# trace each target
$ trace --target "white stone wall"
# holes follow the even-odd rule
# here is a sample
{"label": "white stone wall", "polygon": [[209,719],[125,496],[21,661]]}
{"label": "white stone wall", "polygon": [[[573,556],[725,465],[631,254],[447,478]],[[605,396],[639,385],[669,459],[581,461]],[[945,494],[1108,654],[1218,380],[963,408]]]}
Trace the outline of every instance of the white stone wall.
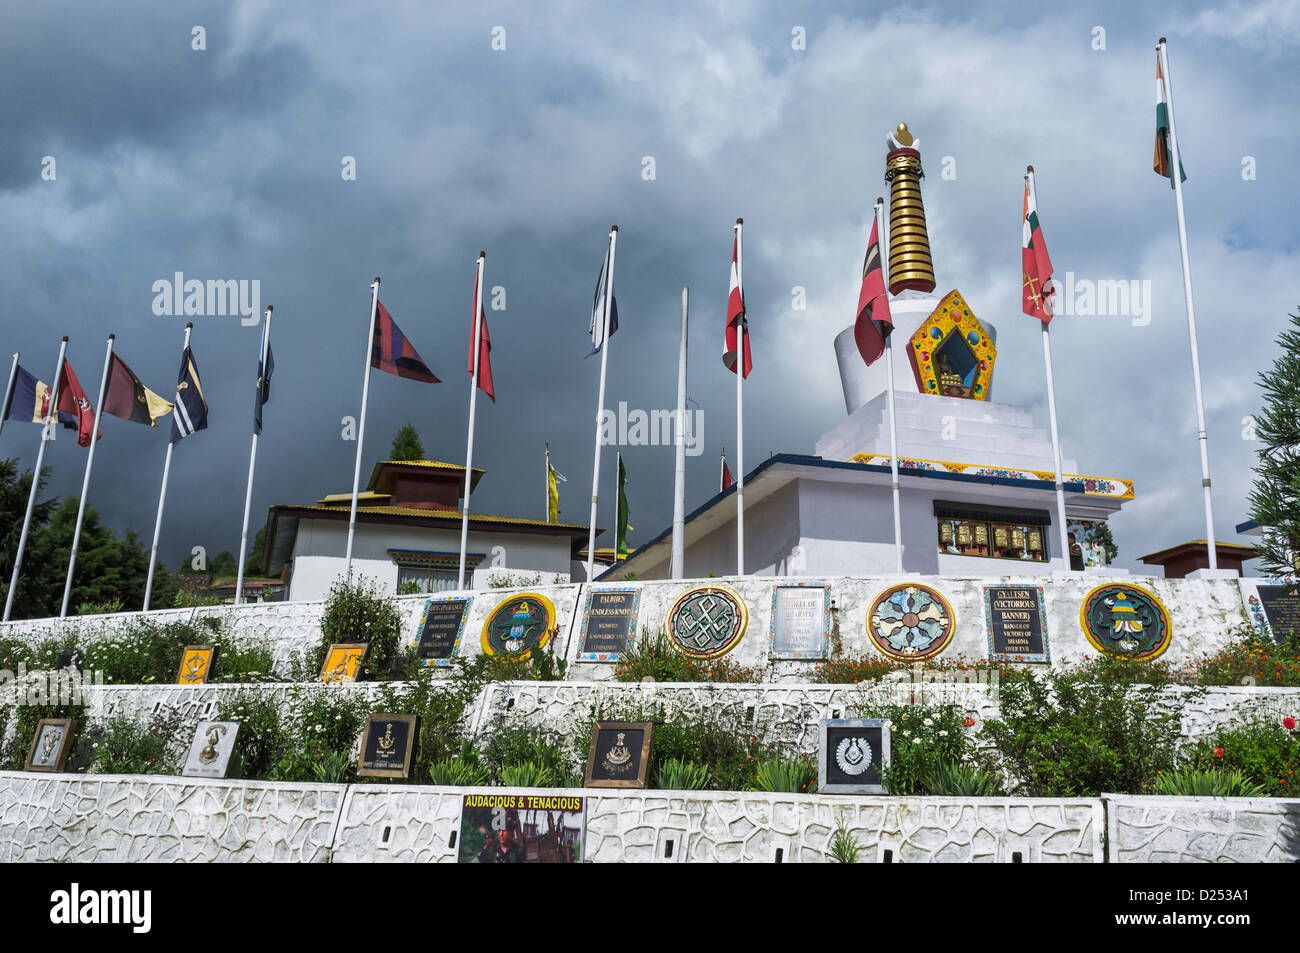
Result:
{"label": "white stone wall", "polygon": [[1116,863],[1217,863],[1300,862],[1300,799],[1252,798],[1143,797],[1106,794],[1109,861]]}

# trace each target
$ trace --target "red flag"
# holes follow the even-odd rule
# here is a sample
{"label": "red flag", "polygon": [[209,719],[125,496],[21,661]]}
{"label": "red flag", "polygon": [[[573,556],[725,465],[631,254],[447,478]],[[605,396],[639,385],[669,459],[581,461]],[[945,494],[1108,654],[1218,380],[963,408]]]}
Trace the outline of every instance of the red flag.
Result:
{"label": "red flag", "polygon": [[[490,361],[490,353],[491,347],[485,310],[480,303],[480,352],[477,385],[479,389],[484,391],[491,400],[495,402],[493,382]],[[474,331],[472,318],[471,323],[471,338],[469,347],[467,368],[472,378],[474,374],[474,348],[473,343]],[[476,269],[475,290],[475,303],[479,303],[478,275]]]}
{"label": "red flag", "polygon": [[380,369],[396,376],[423,382],[435,383],[440,382],[424,362],[409,340],[405,336],[385,307],[376,300],[376,320],[372,345],[371,367]]}
{"label": "red flag", "polygon": [[737,257],[738,239],[733,238],[733,255],[730,274],[730,289],[728,305],[723,362],[727,369],[735,372],[738,334],[743,334],[744,342],[744,358],[743,375],[746,379],[752,369],[752,363],[745,305],[739,279]]}
{"label": "red flag", "polygon": [[725,462],[725,457],[721,457],[721,464],[720,478],[721,486],[721,491],[724,491],[734,484],[734,480]]}
{"label": "red flag", "polygon": [[[59,385],[58,408],[61,416],[67,414],[75,418],[79,446],[89,447],[91,442],[91,434],[94,427],[94,413],[93,408],[70,365],[65,358]],[[97,435],[97,439],[102,439],[102,428]]]}
{"label": "red flag", "polygon": [[865,363],[870,366],[884,351],[886,339],[892,330],[892,321],[884,281],[876,219],[873,223],[863,267],[862,283],[858,300],[854,331],[855,342]]}
{"label": "red flag", "polygon": [[1025,185],[1022,225],[1022,306],[1025,314],[1038,318],[1045,324],[1051,323],[1052,315],[1052,295],[1056,292],[1051,280],[1053,269],[1038,220],[1035,197],[1031,193],[1028,180]]}

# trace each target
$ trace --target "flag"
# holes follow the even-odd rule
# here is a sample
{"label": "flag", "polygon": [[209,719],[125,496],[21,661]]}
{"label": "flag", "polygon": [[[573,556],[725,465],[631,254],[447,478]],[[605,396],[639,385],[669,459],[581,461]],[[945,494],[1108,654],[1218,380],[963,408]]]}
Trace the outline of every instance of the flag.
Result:
{"label": "flag", "polygon": [[158,418],[171,414],[175,406],[147,389],[118,354],[112,353],[110,361],[110,367],[102,410],[120,418],[156,427]]}
{"label": "flag", "polygon": [[46,384],[38,380],[29,372],[18,366],[13,386],[4,408],[3,419],[37,423],[43,423],[48,412],[52,389]]}
{"label": "flag", "polygon": [[862,280],[858,302],[854,330],[855,341],[862,358],[867,365],[871,365],[884,352],[886,340],[892,330],[892,320],[884,280],[878,233],[878,217],[873,222],[863,266]]}
{"label": "flag", "polygon": [[[1153,169],[1157,174],[1169,178],[1171,188],[1175,187],[1171,172],[1171,152],[1169,142],[1170,128],[1165,84],[1159,50],[1157,51],[1156,102],[1156,128]],[[1185,182],[1187,178],[1180,157],[1179,164],[1180,180]]]}
{"label": "flag", "polygon": [[626,558],[628,554],[627,537],[628,530],[632,528],[628,525],[629,509],[625,488],[626,482],[626,471],[619,453],[617,466],[618,470],[617,509],[615,548],[615,560],[621,560]]}
{"label": "flag", "polygon": [[1024,313],[1040,319],[1044,325],[1049,324],[1052,318],[1052,295],[1056,292],[1051,280],[1053,268],[1046,248],[1037,213],[1035,199],[1027,180],[1025,184],[1022,230],[1022,266],[1023,270],[1022,305]]}
{"label": "flag", "polygon": [[[71,429],[78,430],[78,442],[80,446],[89,447],[91,442],[91,434],[94,427],[94,410],[69,363],[65,358],[62,370],[58,396],[58,409],[60,422]],[[102,429],[96,434],[96,439],[102,439]]]}
{"label": "flag", "polygon": [[738,239],[733,237],[733,254],[730,273],[730,288],[727,312],[723,361],[727,369],[735,373],[738,334],[743,333],[744,341],[744,357],[743,376],[747,378],[752,369],[752,360],[750,346],[750,337],[747,330],[747,317],[743,294],[739,279],[737,254],[738,250]]}
{"label": "flag", "polygon": [[[589,330],[593,346],[587,357],[594,355],[600,351],[605,339],[604,328],[604,306],[609,265],[609,254],[608,249],[602,264],[595,290],[592,314]],[[607,289],[610,295],[609,333],[611,337],[618,329],[616,298],[613,294],[612,278],[607,282],[612,286]]]}
{"label": "flag", "polygon": [[[263,328],[262,346],[259,350],[259,358],[256,388],[258,393],[255,402],[255,432],[260,434],[262,430],[262,409],[265,403],[269,401],[270,393],[270,381],[274,368],[273,353],[268,339],[269,329],[265,324]],[[266,364],[264,369],[260,356],[264,350],[266,357]]]}
{"label": "flag", "polygon": [[[479,301],[478,277],[476,269],[475,290],[475,303],[480,304],[480,350],[477,386],[486,393],[491,400],[495,402],[490,356],[491,347],[485,310]],[[472,318],[471,323],[471,338],[467,366],[469,374],[474,377],[474,322]]]}
{"label": "flag", "polygon": [[184,351],[179,373],[170,439],[172,445],[181,439],[207,427],[207,415],[208,409],[201,385],[196,361],[188,345]]}
{"label": "flag", "polygon": [[376,300],[377,315],[372,346],[371,366],[400,377],[430,383],[440,382],[424,362],[383,305]]}
{"label": "flag", "polygon": [[553,467],[549,461],[549,447],[546,454],[547,476],[547,496],[548,504],[547,519],[548,523],[557,523],[559,514],[558,499],[558,482],[567,482],[566,478]]}
{"label": "flag", "polygon": [[721,458],[720,467],[720,492],[727,490],[734,482],[732,475],[727,467],[724,454]]}

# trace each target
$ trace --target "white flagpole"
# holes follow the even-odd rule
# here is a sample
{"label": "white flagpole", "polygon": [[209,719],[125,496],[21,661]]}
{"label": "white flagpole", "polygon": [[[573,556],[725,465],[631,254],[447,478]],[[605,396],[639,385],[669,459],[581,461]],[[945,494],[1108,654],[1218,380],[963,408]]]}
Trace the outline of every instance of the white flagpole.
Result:
{"label": "white flagpole", "polygon": [[[150,607],[151,594],[158,549],[161,525],[174,443],[170,438],[166,450],[162,483],[158,505],[148,573],[142,611],[148,611]],[[189,346],[193,324],[189,321],[185,328],[183,348],[183,354]],[[180,400],[179,384],[176,395],[177,404]]]}
{"label": "white flagpole", "polygon": [[[742,314],[737,341],[737,352],[735,364],[737,391],[737,469],[735,473],[737,517],[737,576],[744,576],[744,517],[743,420],[743,385],[745,366],[745,348],[747,333],[747,309]],[[744,307],[742,219],[738,218],[734,228],[736,244],[737,280],[742,302]]]}
{"label": "white flagpole", "polygon": [[[235,605],[243,604],[243,583],[247,549],[248,527],[251,509],[251,499],[254,477],[256,453],[259,435],[255,426],[252,437],[241,535],[235,595]],[[268,362],[271,318],[273,310],[272,306],[268,305],[265,312],[265,325],[260,357],[260,364],[262,376],[257,383],[257,397],[259,414],[263,382],[269,373]]]}
{"label": "white flagpole", "polygon": [[1202,477],[1209,568],[1214,571],[1218,568],[1211,493],[1211,484],[1208,454],[1208,439],[1205,419],[1194,308],[1181,179],[1181,163],[1178,143],[1166,38],[1162,37],[1157,48],[1161,61],[1167,112],[1169,121],[1170,175],[1174,187],[1191,353]]}
{"label": "white flagpole", "polygon": [[3,621],[7,622],[10,617],[36,497],[39,489],[41,471],[46,445],[53,427],[57,426],[58,402],[58,393],[67,345],[68,337],[64,336],[61,343],[48,410],[43,419],[41,429],[41,441],[36,461],[23,524],[3,613]]}
{"label": "white flagpole", "polygon": [[614,517],[614,534],[611,566],[617,566],[619,559],[618,552],[619,508],[618,477],[619,470],[621,466],[621,451],[616,453],[616,465],[613,469],[613,480],[615,487],[613,498],[615,512]]}
{"label": "white flagpole", "polygon": [[[884,357],[887,375],[888,410],[890,431],[891,487],[895,544],[896,570],[900,575],[903,571],[903,551],[901,533],[901,505],[898,460],[894,373],[892,357],[892,332],[885,339]],[[887,263],[888,259],[888,239],[883,214],[884,198],[878,197],[875,209],[875,218],[878,240],[882,283],[888,295]]]}
{"label": "white flagpole", "polygon": [[4,412],[9,411],[14,389],[20,354],[15,351],[12,362],[11,370],[5,392],[3,404],[0,408],[0,432],[2,432],[4,421]]}
{"label": "white flagpole", "polygon": [[[1057,520],[1059,527],[1059,541],[1065,570],[1070,570],[1070,554],[1064,492],[1064,476],[1054,389],[1054,379],[1050,345],[1049,322],[1042,322],[1042,340],[1047,390],[1050,428],[1054,459]],[[1028,187],[1033,207],[1037,209],[1035,173],[1032,166],[1028,166],[1025,178]]]}
{"label": "white flagpole", "polygon": [[674,504],[672,531],[671,569],[670,576],[676,580],[684,577],[684,504],[685,482],[685,434],[687,383],[688,337],[688,288],[684,286],[682,290],[682,305],[676,425]]}
{"label": "white flagpole", "polygon": [[85,470],[77,518],[60,614],[60,618],[66,617],[68,609],[81,531],[83,523],[90,477],[98,435],[115,335],[111,333],[107,340],[105,358],[98,397]]}
{"label": "white flagpole", "polygon": [[588,583],[594,579],[595,545],[598,498],[598,486],[600,463],[601,435],[609,346],[609,327],[614,285],[613,278],[618,227],[613,224],[609,236],[608,256],[609,264],[605,278],[606,283],[604,309],[601,319],[603,324],[598,404],[595,425],[595,443],[589,533],[588,557],[586,574]]}
{"label": "white flagpole", "polygon": [[465,589],[466,554],[472,478],[472,462],[475,416],[481,347],[481,326],[483,276],[485,263],[485,252],[481,251],[477,261],[477,270],[471,345],[473,356],[473,370],[471,376],[465,480],[463,499],[458,578],[458,589]]}
{"label": "white flagpole", "polygon": [[550,516],[550,475],[549,452],[549,445],[547,443],[545,453],[545,473],[544,486],[546,498],[543,519],[549,522]]}
{"label": "white flagpole", "polygon": [[357,445],[354,468],[354,480],[350,505],[350,512],[345,562],[345,578],[350,581],[352,556],[358,501],[359,483],[368,400],[368,393],[373,351],[373,344],[378,302],[377,297],[381,279],[377,276],[372,283],[372,303],[370,311],[369,331],[366,340],[363,379],[362,405],[357,437]]}

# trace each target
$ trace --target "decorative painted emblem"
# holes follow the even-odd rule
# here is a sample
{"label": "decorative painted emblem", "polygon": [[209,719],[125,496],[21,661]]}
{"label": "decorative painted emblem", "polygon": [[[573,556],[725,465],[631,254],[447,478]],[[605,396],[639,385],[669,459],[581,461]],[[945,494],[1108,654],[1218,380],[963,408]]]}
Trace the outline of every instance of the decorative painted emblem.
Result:
{"label": "decorative painted emblem", "polygon": [[556,610],[548,598],[535,593],[525,593],[507,599],[499,604],[489,615],[482,630],[481,645],[485,654],[492,655],[528,656],[532,649],[544,647],[552,636],[556,627]]}
{"label": "decorative painted emblem", "polygon": [[734,591],[720,584],[689,589],[678,597],[667,612],[665,628],[668,639],[684,654],[698,658],[716,658],[730,651],[738,644],[744,633],[748,622],[748,613],[744,600]]}
{"label": "decorative painted emblem", "polygon": [[867,630],[875,645],[887,656],[903,660],[917,660],[938,654],[951,642],[954,628],[954,616],[950,603],[937,591],[927,586],[914,584],[903,584],[887,589],[876,598],[867,616]]}
{"label": "decorative painted emblem", "polygon": [[836,762],[840,770],[851,776],[858,776],[867,770],[872,760],[872,754],[870,745],[866,738],[853,736],[844,738],[840,741],[835,754]]}
{"label": "decorative painted emblem", "polygon": [[1143,660],[1155,659],[1169,647],[1171,628],[1167,611],[1155,595],[1139,587],[1127,584],[1113,583],[1096,587],[1084,598],[1080,613],[1081,628],[1092,645],[1105,653]]}
{"label": "decorative painted emblem", "polygon": [[909,340],[907,352],[921,393],[987,401],[997,350],[992,339],[958,292],[954,290],[946,295]]}

